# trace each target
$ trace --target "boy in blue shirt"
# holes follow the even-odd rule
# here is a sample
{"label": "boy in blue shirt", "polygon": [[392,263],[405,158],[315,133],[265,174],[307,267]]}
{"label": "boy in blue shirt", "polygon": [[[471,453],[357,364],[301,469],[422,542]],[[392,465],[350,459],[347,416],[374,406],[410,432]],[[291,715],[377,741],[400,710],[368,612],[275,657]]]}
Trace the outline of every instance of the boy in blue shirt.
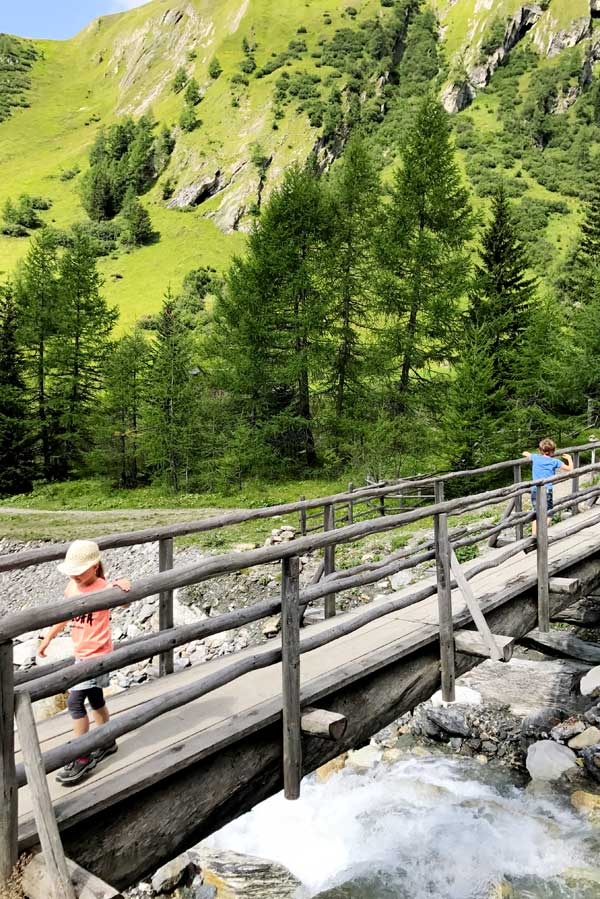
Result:
{"label": "boy in blue shirt", "polygon": [[[551,478],[561,471],[573,471],[574,466],[571,454],[563,454],[566,464],[555,458],[556,444],[551,438],[543,438],[539,444],[540,454],[525,452],[521,453],[532,462],[532,480]],[[548,512],[551,513],[553,506],[553,484],[547,484],[547,504]],[[531,492],[532,504],[535,510],[537,489],[534,485]],[[532,536],[536,535],[536,523],[535,520],[532,524]],[[548,520],[549,525],[551,522],[551,515]]]}

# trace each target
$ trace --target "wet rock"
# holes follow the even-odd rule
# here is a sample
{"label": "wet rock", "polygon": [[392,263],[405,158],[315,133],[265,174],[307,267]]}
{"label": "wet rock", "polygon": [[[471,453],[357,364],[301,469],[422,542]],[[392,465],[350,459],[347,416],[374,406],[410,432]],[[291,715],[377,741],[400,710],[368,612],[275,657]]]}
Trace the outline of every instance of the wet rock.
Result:
{"label": "wet rock", "polygon": [[571,749],[551,740],[542,740],[530,746],[527,753],[526,766],[531,777],[535,779],[552,781],[558,779],[570,769],[576,766],[577,757]]}
{"label": "wet rock", "polygon": [[580,734],[586,729],[586,725],[580,718],[573,716],[553,727],[550,733],[551,738],[558,742],[566,742]]}
{"label": "wet rock", "polygon": [[433,729],[436,729],[440,736],[447,734],[451,736],[468,737],[470,733],[470,729],[463,713],[453,708],[431,708],[426,710],[426,718]]}
{"label": "wet rock", "polygon": [[571,797],[571,805],[577,810],[587,815],[590,820],[596,821],[600,821],[600,795],[581,790],[576,790]]}
{"label": "wet rock", "polygon": [[176,887],[185,882],[190,882],[198,872],[198,867],[195,861],[189,853],[185,853],[159,868],[152,878],[152,888],[156,894],[163,894],[171,892]]}
{"label": "wet rock", "polygon": [[348,753],[347,766],[351,768],[358,773],[362,773],[369,770],[382,759],[382,751],[378,747],[369,745],[358,750]]}
{"label": "wet rock", "polygon": [[201,868],[205,886],[217,886],[217,894],[226,897],[239,897],[245,899],[295,899],[302,885],[283,865],[265,859],[223,850],[214,850],[202,847],[192,851]]}
{"label": "wet rock", "polygon": [[591,696],[592,698],[596,698],[600,696],[600,666],[595,666],[588,671],[582,678],[580,682],[580,691],[583,696]]}
{"label": "wet rock", "polygon": [[600,868],[571,867],[562,872],[562,877],[569,886],[574,888],[581,887],[585,887],[591,884],[596,884],[600,885]]}
{"label": "wet rock", "polygon": [[343,754],[329,761],[317,769],[316,774],[317,783],[327,783],[332,776],[342,770],[345,766],[348,755],[347,753],[343,753]]}
{"label": "wet rock", "polygon": [[577,750],[593,746],[600,743],[600,729],[591,726],[567,742],[570,749]]}
{"label": "wet rock", "polygon": [[595,725],[600,725],[600,705],[596,705],[587,710],[584,715],[585,720],[590,724]]}
{"label": "wet rock", "polygon": [[594,745],[596,746],[586,747],[580,751],[580,757],[583,761],[584,767],[587,773],[593,777],[596,781],[600,781],[600,745]]}
{"label": "wet rock", "polygon": [[548,738],[551,733],[553,728],[557,727],[568,715],[566,710],[556,707],[547,707],[538,710],[527,716],[523,721],[521,725],[521,734],[524,739],[529,741]]}

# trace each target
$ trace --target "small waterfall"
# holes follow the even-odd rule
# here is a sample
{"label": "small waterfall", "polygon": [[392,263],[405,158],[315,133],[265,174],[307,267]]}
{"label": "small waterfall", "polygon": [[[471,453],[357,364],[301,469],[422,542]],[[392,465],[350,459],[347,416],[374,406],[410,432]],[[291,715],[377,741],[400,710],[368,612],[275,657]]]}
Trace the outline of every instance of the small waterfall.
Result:
{"label": "small waterfall", "polygon": [[[570,807],[567,798],[547,789],[541,791],[516,787],[505,770],[484,767],[472,761],[436,758],[411,758],[389,766],[381,764],[361,776],[345,768],[323,785],[310,778],[303,780],[301,800],[287,803],[280,794],[265,802],[212,837],[209,845],[276,860],[286,866],[305,886],[308,896],[326,899],[483,899],[491,896],[554,899],[600,896],[600,884],[590,894],[586,887],[568,886],[558,877],[565,869],[595,865],[600,839]],[[495,886],[506,879],[511,886],[494,893]]]}

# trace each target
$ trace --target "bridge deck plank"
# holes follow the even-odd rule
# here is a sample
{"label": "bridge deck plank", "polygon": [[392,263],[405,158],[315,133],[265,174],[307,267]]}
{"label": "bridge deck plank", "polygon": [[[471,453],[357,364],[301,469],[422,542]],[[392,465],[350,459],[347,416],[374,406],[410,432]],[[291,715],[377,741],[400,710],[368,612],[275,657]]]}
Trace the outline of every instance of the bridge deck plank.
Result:
{"label": "bridge deck plank", "polygon": [[[170,772],[201,759],[278,719],[281,713],[281,676],[280,665],[253,672],[184,708],[168,714],[121,739],[119,752],[103,761],[89,779],[71,789],[63,788],[49,775],[49,785],[60,827],[71,826],[100,810],[168,776]],[[337,689],[437,640],[437,600],[434,596],[415,605],[390,614],[333,643],[302,656],[301,667],[303,704],[312,704]],[[519,555],[500,567],[477,575],[471,583],[484,611],[496,607],[534,585],[536,580],[536,561],[533,553]],[[600,524],[549,547],[550,574],[555,574],[600,550]],[[116,715],[143,701],[196,679],[199,668],[195,667],[109,697],[110,714]],[[38,724],[43,751],[63,742],[71,733],[69,717],[64,713]],[[31,845],[35,834],[27,785],[19,791],[21,846]],[[463,625],[471,620],[459,592],[453,591],[454,624]],[[233,657],[227,656],[201,665],[203,675],[231,663]],[[335,619],[311,625],[311,631],[327,629],[341,619]],[[410,596],[416,587],[407,585],[397,595]],[[567,526],[566,522],[552,527],[554,533]],[[360,608],[343,614],[350,616],[360,615]],[[581,513],[581,517],[596,515],[596,510]],[[257,652],[255,647],[244,650],[244,654]]]}

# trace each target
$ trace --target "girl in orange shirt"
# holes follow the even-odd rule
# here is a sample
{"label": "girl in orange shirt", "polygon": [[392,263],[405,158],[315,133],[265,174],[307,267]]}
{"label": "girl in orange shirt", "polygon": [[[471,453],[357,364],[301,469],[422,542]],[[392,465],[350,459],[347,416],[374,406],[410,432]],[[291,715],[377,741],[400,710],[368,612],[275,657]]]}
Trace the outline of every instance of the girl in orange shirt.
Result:
{"label": "girl in orange shirt", "polygon": [[[108,584],[105,578],[98,545],[92,541],[78,540],[72,543],[67,552],[64,562],[58,566],[58,570],[70,577],[65,593],[66,598],[82,595],[113,586],[128,591],[131,587],[128,579],[118,579]],[[76,663],[110,653],[113,647],[110,626],[110,610],[101,610],[80,615],[71,621],[71,635],[74,645]],[[86,698],[91,708],[95,724],[100,725],[107,723],[110,717],[105,701],[102,688],[109,685],[108,675],[102,675],[82,682],[70,688],[67,705],[72,718],[75,737],[89,732],[90,723],[85,706]],[[72,785],[83,779],[104,757],[117,751],[117,742],[106,748],[94,750],[89,756],[82,756],[67,765],[57,776],[57,780],[64,785]],[[49,644],[70,622],[65,622],[53,625],[38,648],[38,655],[44,658]]]}

